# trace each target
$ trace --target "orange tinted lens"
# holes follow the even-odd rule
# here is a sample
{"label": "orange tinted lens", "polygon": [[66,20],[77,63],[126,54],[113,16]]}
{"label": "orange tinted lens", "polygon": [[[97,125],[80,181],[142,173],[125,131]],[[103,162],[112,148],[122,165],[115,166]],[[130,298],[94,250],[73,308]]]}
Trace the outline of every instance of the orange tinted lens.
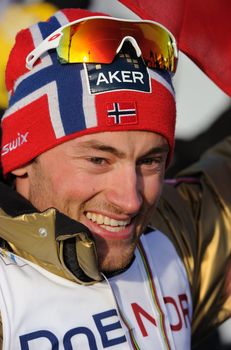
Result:
{"label": "orange tinted lens", "polygon": [[61,60],[68,63],[76,63],[80,62],[93,63],[111,63],[115,55],[116,50],[118,46],[118,37],[113,35],[112,32],[114,26],[112,22],[105,23],[105,20],[99,19],[101,20],[91,20],[78,23],[69,27],[63,28],[63,35],[60,41],[59,46],[57,49],[58,55]]}
{"label": "orange tinted lens", "polygon": [[137,42],[141,49],[143,58],[145,62],[148,67],[164,69],[171,71],[175,71],[175,64],[176,66],[174,50],[171,37],[167,31],[161,27],[152,24],[146,23],[145,25],[139,24],[135,25],[138,26],[142,35],[140,39],[137,38]]}
{"label": "orange tinted lens", "polygon": [[168,32],[163,28],[156,24],[120,21],[109,19],[91,19],[70,26],[63,29],[63,35],[57,49],[58,55],[62,63],[76,63],[80,62],[93,63],[111,63],[115,56],[116,51],[124,38],[133,37],[136,41],[141,50],[145,62],[150,67],[165,69],[175,71],[174,58],[174,51],[171,38]]}

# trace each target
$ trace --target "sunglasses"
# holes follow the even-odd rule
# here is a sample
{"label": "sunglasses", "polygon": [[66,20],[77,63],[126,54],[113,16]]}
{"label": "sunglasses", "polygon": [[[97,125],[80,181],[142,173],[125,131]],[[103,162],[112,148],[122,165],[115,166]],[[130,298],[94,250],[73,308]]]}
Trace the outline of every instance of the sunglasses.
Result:
{"label": "sunglasses", "polygon": [[61,63],[104,63],[108,64],[112,62],[115,56],[121,49],[125,41],[130,41],[136,50],[137,56],[141,56],[148,67],[155,68],[164,69],[174,73],[177,65],[177,47],[175,38],[165,27],[156,22],[147,20],[141,21],[127,20],[103,16],[85,17],[84,18],[71,22],[55,31],[37,46],[34,50],[30,52],[26,59],[26,67],[31,70],[36,61],[41,57],[41,55],[51,49],[56,49],[58,58]]}

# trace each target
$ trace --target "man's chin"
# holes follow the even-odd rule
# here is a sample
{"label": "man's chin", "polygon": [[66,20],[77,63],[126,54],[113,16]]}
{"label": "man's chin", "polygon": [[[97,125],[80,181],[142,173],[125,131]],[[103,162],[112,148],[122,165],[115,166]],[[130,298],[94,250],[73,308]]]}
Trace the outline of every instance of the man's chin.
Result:
{"label": "man's chin", "polygon": [[129,265],[133,258],[136,245],[138,239],[136,235],[130,235],[130,237],[126,239],[109,239],[93,233],[94,239],[96,244],[96,248],[98,257],[98,262],[99,270],[106,273],[106,274],[111,273],[125,269]]}
{"label": "man's chin", "polygon": [[99,248],[98,255],[99,269],[104,273],[109,274],[117,272],[126,269],[130,264],[132,260],[133,260],[135,247],[135,243],[131,244],[127,247],[109,248],[107,252],[103,251]]}

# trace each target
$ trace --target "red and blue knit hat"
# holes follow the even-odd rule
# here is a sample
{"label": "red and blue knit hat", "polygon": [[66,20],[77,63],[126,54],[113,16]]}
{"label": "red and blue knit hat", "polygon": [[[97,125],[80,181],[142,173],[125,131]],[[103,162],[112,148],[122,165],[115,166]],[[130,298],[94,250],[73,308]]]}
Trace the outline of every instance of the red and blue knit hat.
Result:
{"label": "red and blue knit hat", "polygon": [[18,33],[15,44],[10,55],[6,71],[6,85],[10,95],[9,106],[2,118],[2,136],[1,161],[4,175],[27,163],[40,154],[66,141],[83,135],[108,131],[144,130],[159,133],[167,139],[170,149],[169,160],[173,152],[176,111],[174,93],[170,75],[167,71],[150,69],[145,66],[142,59],[136,56],[133,51],[120,52],[111,64],[62,64],[57,60],[56,51],[52,50],[42,55],[31,71],[25,65],[26,57],[38,44],[59,27],[77,19],[90,16],[98,16],[99,14],[84,10],[76,9],[68,9],[59,11],[46,22],[41,22]]}

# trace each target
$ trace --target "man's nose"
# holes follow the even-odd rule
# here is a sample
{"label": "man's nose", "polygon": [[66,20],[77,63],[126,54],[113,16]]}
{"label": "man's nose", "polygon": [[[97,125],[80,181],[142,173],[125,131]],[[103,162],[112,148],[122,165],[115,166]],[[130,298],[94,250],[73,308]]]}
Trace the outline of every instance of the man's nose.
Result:
{"label": "man's nose", "polygon": [[135,215],[139,211],[141,206],[143,202],[142,191],[142,180],[136,171],[135,167],[130,166],[128,167],[123,167],[119,172],[114,174],[110,187],[107,193],[107,199],[110,203],[116,207],[124,213],[131,215]]}

